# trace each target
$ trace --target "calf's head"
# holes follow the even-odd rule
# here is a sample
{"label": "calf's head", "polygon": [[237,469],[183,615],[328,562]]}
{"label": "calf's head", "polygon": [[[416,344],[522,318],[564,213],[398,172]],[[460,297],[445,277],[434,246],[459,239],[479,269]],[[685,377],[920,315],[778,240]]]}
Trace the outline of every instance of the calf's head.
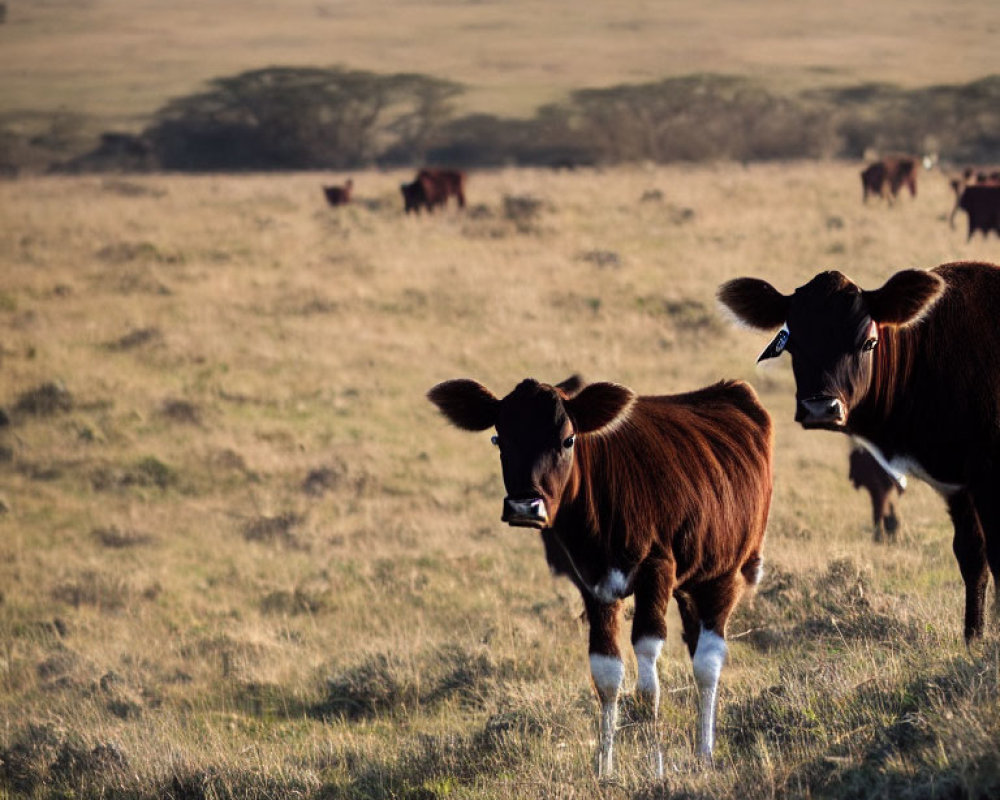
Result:
{"label": "calf's head", "polygon": [[783,295],[765,281],[752,278],[730,280],[719,289],[719,299],[742,323],[759,330],[782,329],[757,360],[775,357],[787,349],[791,355],[796,387],[796,420],[806,428],[845,429],[851,411],[865,395],[872,382],[876,349],[882,332],[889,326],[908,326],[916,323],[926,315],[944,290],[944,282],[933,273],[916,270],[904,270],[895,274],[879,289],[863,290],[838,271],[822,272],[790,295]]}
{"label": "calf's head", "polygon": [[635,396],[630,390],[617,384],[597,383],[584,386],[578,376],[557,385],[547,385],[528,378],[501,400],[480,384],[467,379],[446,381],[432,388],[427,396],[455,426],[467,431],[481,431],[495,426],[493,442],[499,449],[506,495],[501,520],[513,526],[544,528],[553,525],[564,493],[576,474],[576,436],[604,431],[626,417]]}

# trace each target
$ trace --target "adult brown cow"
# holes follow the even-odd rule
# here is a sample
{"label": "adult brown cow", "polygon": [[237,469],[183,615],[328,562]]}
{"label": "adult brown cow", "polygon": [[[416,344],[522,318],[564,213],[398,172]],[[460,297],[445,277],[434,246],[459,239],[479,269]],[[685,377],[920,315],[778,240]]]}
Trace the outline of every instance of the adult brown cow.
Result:
{"label": "adult brown cow", "polygon": [[427,209],[430,213],[438,206],[446,206],[449,197],[454,196],[460,209],[465,207],[465,173],[455,170],[423,168],[417,174],[413,182],[401,184],[401,190],[404,200],[404,209],[406,213],[413,211],[419,214],[421,209]]}
{"label": "adult brown cow", "polygon": [[329,205],[334,207],[346,204],[350,202],[353,185],[353,179],[348,179],[343,186],[323,186],[324,195]]}
{"label": "adult brown cow", "polygon": [[475,432],[495,426],[506,493],[501,520],[511,525],[540,529],[547,562],[554,573],[567,576],[581,593],[590,628],[589,643],[591,673],[601,707],[601,731],[597,759],[598,774],[610,774],[619,690],[625,669],[617,640],[623,597],[636,596],[631,638],[638,665],[637,697],[653,747],[654,768],[662,775],[662,762],[655,731],[659,692],[656,664],[666,633],[665,615],[670,597],[676,597],[700,695],[699,755],[711,760],[717,687],[726,651],[726,623],[743,590],[758,583],[771,493],[771,421],[750,387],[743,382],[723,382],[688,394],[637,398],[629,388],[609,383],[582,384],[577,376],[553,387],[527,378],[502,400],[474,380],[453,380],[435,386],[427,395],[456,427]]}
{"label": "adult brown cow", "polygon": [[884,468],[873,454],[863,444],[853,448],[849,456],[849,477],[855,489],[865,489],[868,493],[871,501],[873,525],[873,537],[876,544],[885,540],[895,542],[900,523],[896,508],[896,504],[906,485],[905,477]]}
{"label": "adult brown cow", "polygon": [[967,242],[977,230],[982,231],[984,239],[992,229],[1000,236],[1000,183],[991,183],[985,182],[965,186],[955,207],[966,211],[968,218]]}
{"label": "adult brown cow", "polygon": [[446,169],[424,168],[418,172],[416,180],[422,185],[428,208],[432,209],[438,205],[445,206],[449,197],[454,196],[460,209],[465,207],[465,174],[457,170]]}
{"label": "adult brown cow", "polygon": [[863,192],[863,201],[867,203],[869,193],[887,200],[891,206],[903,185],[909,188],[911,196],[915,197],[917,192],[917,181],[918,159],[909,156],[885,157],[869,165],[861,173]]}
{"label": "adult brown cow", "polygon": [[786,347],[791,354],[797,401],[795,419],[805,427],[841,431],[865,440],[889,467],[921,477],[945,497],[955,530],[953,547],[966,588],[964,634],[968,643],[982,635],[988,570],[1000,575],[1000,373],[1000,329],[993,315],[1000,298],[1000,266],[982,263],[962,262],[942,265],[930,271],[906,270],[896,273],[878,290],[863,290],[838,271],[824,272],[786,296],[761,279],[739,278],[722,285],[718,297],[743,323],[761,330],[783,329],[760,358],[776,357]]}

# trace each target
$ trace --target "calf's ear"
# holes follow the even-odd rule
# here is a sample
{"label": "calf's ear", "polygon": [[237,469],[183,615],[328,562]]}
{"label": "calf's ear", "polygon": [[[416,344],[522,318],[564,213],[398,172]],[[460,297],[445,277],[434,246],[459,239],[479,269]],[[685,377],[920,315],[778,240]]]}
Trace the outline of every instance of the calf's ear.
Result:
{"label": "calf's ear", "polygon": [[568,399],[564,403],[578,433],[588,433],[597,432],[607,427],[616,421],[622,419],[634,401],[635,397],[634,393],[626,387],[616,384],[603,382],[590,384]]}
{"label": "calf's ear", "polygon": [[466,379],[456,379],[441,383],[433,387],[427,394],[428,399],[437,406],[444,416],[458,428],[470,431],[481,431],[492,427],[496,424],[500,402],[487,388],[474,381]]}
{"label": "calf's ear", "polygon": [[895,273],[880,289],[863,291],[863,299],[873,320],[878,323],[904,326],[917,322],[927,314],[945,290],[944,281],[937,275],[927,271],[909,269]]}
{"label": "calf's ear", "polygon": [[720,287],[717,294],[719,302],[733,314],[737,321],[752,328],[766,331],[778,328],[786,321],[790,298],[782,294],[766,281],[754,278],[737,278],[727,282]]}
{"label": "calf's ear", "polygon": [[579,374],[574,374],[557,384],[555,388],[561,391],[565,398],[570,398],[579,393],[586,383]]}

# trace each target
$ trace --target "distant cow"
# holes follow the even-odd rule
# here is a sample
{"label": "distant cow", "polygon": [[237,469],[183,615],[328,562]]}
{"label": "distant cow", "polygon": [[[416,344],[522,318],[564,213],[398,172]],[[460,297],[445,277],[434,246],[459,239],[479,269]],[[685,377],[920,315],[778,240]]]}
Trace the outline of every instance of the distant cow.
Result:
{"label": "distant cow", "polygon": [[412,211],[419,214],[421,209],[425,207],[428,211],[432,210],[426,195],[423,183],[417,179],[409,183],[404,183],[400,186],[404,201],[404,210],[408,214]]}
{"label": "distant cow", "polygon": [[725,382],[688,394],[637,398],[629,388],[607,382],[585,385],[576,377],[554,386],[527,379],[501,400],[473,380],[453,380],[435,386],[427,396],[456,427],[475,432],[495,426],[506,493],[501,520],[511,525],[539,529],[548,564],[554,573],[567,576],[580,591],[589,623],[590,670],[601,707],[601,731],[597,759],[598,774],[610,774],[619,691],[625,671],[617,640],[624,597],[636,596],[631,639],[638,665],[637,699],[653,745],[654,762],[662,773],[656,725],[659,691],[656,663],[666,634],[665,614],[670,596],[676,598],[700,696],[699,754],[710,761],[713,747],[717,684],[727,649],[725,640],[727,620],[746,587],[757,585],[761,572],[763,543],[772,487],[770,419],[747,383]]}
{"label": "distant cow", "polygon": [[905,488],[905,477],[890,474],[865,447],[859,446],[852,449],[849,458],[849,477],[855,489],[865,489],[869,494],[872,507],[873,529],[874,541],[878,543],[884,540],[895,542],[900,522],[896,509],[896,504]]}
{"label": "distant cow", "polygon": [[886,199],[891,206],[903,185],[909,188],[911,196],[915,197],[917,192],[917,181],[918,159],[907,156],[886,157],[867,166],[861,173],[863,192],[863,201],[867,202],[869,194]]}
{"label": "distant cow", "polygon": [[949,263],[927,272],[911,269],[897,272],[879,289],[865,291],[838,271],[822,272],[790,295],[783,295],[763,279],[739,278],[721,286],[718,297],[743,323],[761,330],[782,329],[760,358],[773,357],[788,348],[796,384],[796,420],[805,427],[840,431],[865,440],[889,468],[923,478],[945,498],[955,530],[953,547],[965,585],[965,636],[967,643],[983,635],[985,594],[990,570],[995,582],[1000,575],[1000,329],[994,314],[1000,303],[1000,266],[983,263]]}
{"label": "distant cow", "polygon": [[[955,200],[952,210],[949,216],[949,224],[951,228],[955,228],[954,217],[961,207],[961,201],[965,188],[971,185],[1000,185],[1000,169],[994,168],[974,168],[970,166],[963,169],[962,174],[950,178],[949,184],[954,194]],[[973,231],[971,229],[969,239]],[[988,232],[984,229],[984,235]]]}
{"label": "distant cow", "polygon": [[334,207],[346,204],[350,202],[353,185],[352,179],[348,179],[343,186],[324,186],[323,189],[325,197],[329,205]]}
{"label": "distant cow", "polygon": [[985,238],[992,229],[1000,236],[1000,183],[977,183],[965,186],[955,206],[965,211],[968,217],[967,241],[971,239],[976,230],[981,231]]}
{"label": "distant cow", "polygon": [[417,174],[413,182],[401,184],[401,189],[404,200],[404,210],[408,213],[412,211],[419,213],[422,207],[432,212],[438,206],[446,206],[449,197],[454,196],[460,209],[465,207],[465,174],[458,170],[423,168]]}

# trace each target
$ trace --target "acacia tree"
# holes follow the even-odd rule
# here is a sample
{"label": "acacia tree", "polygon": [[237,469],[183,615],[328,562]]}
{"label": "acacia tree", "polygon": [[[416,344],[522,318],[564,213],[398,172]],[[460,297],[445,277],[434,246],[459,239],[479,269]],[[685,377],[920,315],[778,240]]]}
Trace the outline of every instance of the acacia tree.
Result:
{"label": "acacia tree", "polygon": [[155,123],[146,131],[163,167],[175,169],[253,169],[346,168],[370,164],[388,147],[418,149],[435,128],[445,123],[451,111],[450,100],[463,89],[453,82],[415,74],[380,75],[366,71],[337,68],[271,67],[213,80],[208,91],[173,100],[157,113]]}

